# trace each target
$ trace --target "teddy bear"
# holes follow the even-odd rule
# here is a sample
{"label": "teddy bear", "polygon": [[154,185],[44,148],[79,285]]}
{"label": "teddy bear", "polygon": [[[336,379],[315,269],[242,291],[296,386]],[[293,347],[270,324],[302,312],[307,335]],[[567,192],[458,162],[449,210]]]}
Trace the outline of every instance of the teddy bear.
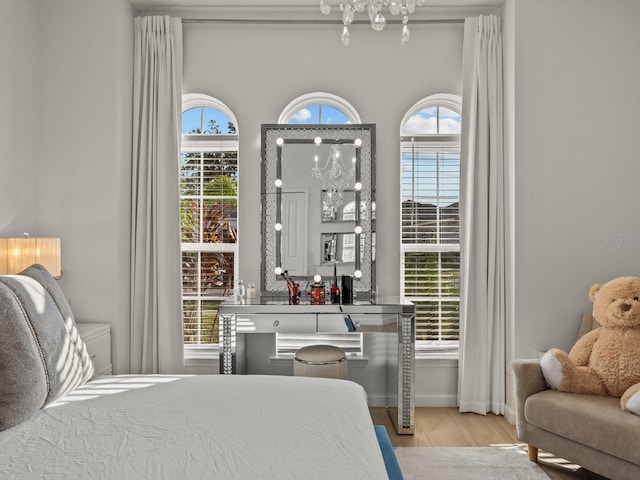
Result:
{"label": "teddy bear", "polygon": [[593,316],[602,326],[582,336],[568,353],[556,348],[550,349],[541,358],[541,368],[547,384],[553,389],[565,392],[599,395],[608,395],[621,398],[620,405],[623,410],[640,415],[640,277],[625,276],[613,279],[603,285],[597,283],[590,288],[589,296],[593,304]]}

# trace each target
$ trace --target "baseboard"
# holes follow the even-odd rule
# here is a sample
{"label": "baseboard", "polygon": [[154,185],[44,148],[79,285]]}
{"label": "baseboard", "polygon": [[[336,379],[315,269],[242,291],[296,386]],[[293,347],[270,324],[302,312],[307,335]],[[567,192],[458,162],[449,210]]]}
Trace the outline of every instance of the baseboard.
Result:
{"label": "baseboard", "polygon": [[504,416],[507,421],[512,425],[516,425],[516,414],[515,410],[510,404],[506,404],[505,407],[505,411]]}
{"label": "baseboard", "polygon": [[385,407],[389,405],[388,399],[389,401],[387,394],[369,394],[368,392],[367,396],[368,406],[373,407]]}
{"label": "baseboard", "polygon": [[457,407],[457,394],[416,394],[415,399],[415,407]]}
{"label": "baseboard", "polygon": [[[414,405],[417,407],[457,407],[457,399],[456,395],[444,395],[425,394],[423,395],[416,395]],[[371,407],[385,407],[391,404],[396,404],[397,400],[397,397],[392,395],[389,396],[383,393],[367,393],[368,405]]]}
{"label": "baseboard", "polygon": [[515,378],[513,372],[509,366],[507,369],[505,377],[506,385],[506,393],[505,412],[504,416],[510,424],[515,425],[516,421],[515,400]]}

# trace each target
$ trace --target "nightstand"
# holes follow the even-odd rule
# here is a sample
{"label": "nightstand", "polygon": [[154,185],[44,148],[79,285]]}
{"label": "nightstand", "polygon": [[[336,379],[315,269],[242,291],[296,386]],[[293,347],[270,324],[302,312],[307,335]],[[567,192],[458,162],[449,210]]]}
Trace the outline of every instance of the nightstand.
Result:
{"label": "nightstand", "polygon": [[111,354],[110,329],[110,324],[106,323],[85,323],[77,322],[77,328],[79,333],[86,346],[95,368],[95,376],[100,375],[112,375]]}

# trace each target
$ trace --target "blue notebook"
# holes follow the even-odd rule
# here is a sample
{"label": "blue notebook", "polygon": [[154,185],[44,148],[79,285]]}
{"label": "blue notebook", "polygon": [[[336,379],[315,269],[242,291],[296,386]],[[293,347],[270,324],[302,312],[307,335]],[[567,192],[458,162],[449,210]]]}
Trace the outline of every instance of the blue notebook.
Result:
{"label": "blue notebook", "polygon": [[345,315],[347,316],[344,316],[345,323],[347,327],[349,332],[355,332],[356,330],[355,326],[350,316],[349,315]]}

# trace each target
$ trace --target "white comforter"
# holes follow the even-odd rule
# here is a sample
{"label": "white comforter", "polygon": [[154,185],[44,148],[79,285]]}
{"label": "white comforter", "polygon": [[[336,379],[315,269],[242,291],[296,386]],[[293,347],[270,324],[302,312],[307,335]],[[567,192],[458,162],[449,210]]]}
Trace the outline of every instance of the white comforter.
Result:
{"label": "white comforter", "polygon": [[318,378],[275,376],[171,376],[151,375],[102,377],[88,383],[42,411],[34,418],[0,434],[0,479],[157,479],[178,480],[201,479],[319,479],[375,480],[388,478],[367,407],[366,394],[360,386],[350,381]]}

